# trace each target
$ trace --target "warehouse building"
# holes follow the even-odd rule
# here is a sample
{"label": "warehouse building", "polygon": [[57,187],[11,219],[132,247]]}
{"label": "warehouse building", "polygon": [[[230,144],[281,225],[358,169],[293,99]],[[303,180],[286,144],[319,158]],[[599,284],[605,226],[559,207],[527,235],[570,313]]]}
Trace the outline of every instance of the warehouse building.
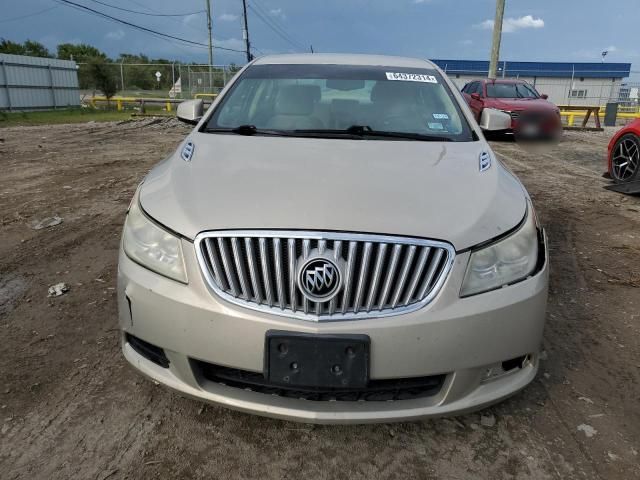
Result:
{"label": "warehouse building", "polygon": [[[631,63],[600,63],[538,62],[514,62],[504,61],[499,63],[498,78],[514,78],[524,80],[535,86],[539,93],[548,95],[550,101],[560,105],[603,105],[610,101],[622,101],[626,91],[623,85],[624,79],[630,77]],[[489,61],[435,59],[431,60],[445,71],[460,89],[471,80],[488,77]]]}
{"label": "warehouse building", "polygon": [[64,108],[74,106],[79,106],[80,100],[77,66],[74,61],[6,54],[0,54],[0,110],[30,110]]}

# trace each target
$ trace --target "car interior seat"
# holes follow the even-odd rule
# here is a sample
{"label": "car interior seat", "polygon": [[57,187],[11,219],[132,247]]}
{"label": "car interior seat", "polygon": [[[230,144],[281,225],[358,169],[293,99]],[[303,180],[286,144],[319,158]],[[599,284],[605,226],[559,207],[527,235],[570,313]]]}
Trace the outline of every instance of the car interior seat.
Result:
{"label": "car interior seat", "polygon": [[315,108],[321,97],[321,91],[319,86],[315,85],[288,85],[280,88],[275,103],[274,114],[267,123],[267,128],[279,130],[312,129],[320,129],[324,128],[323,122],[314,115]]}

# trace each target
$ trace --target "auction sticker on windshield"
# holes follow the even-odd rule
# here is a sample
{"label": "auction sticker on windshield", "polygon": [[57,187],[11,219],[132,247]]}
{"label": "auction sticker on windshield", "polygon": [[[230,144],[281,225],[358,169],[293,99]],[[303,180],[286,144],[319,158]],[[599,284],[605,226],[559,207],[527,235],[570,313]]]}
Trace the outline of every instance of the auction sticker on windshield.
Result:
{"label": "auction sticker on windshield", "polygon": [[416,82],[433,83],[438,83],[435,76],[422,74],[410,73],[386,72],[386,76],[388,80],[412,81]]}

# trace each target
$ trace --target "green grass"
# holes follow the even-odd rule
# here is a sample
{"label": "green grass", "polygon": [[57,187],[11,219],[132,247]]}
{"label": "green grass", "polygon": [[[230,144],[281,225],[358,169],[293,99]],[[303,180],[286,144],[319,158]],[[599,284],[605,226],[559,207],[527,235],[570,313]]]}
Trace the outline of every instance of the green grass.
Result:
{"label": "green grass", "polygon": [[46,111],[20,112],[4,112],[0,111],[0,127],[31,125],[61,124],[70,123],[79,123],[93,121],[99,122],[116,121],[120,121],[130,119],[132,111],[103,110],[88,108],[73,108],[71,109],[65,109]]}

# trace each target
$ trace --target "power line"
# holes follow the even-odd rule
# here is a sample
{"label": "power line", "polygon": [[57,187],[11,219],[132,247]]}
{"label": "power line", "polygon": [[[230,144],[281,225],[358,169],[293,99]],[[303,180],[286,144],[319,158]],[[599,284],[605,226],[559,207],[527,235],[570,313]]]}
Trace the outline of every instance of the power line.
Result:
{"label": "power line", "polygon": [[253,8],[251,8],[254,13],[271,29],[288,43],[296,48],[301,50],[305,50],[301,43],[296,41],[286,30],[286,29],[277,22],[276,19],[272,18],[269,13],[264,10],[261,5],[256,2],[252,1]]}
{"label": "power line", "polygon": [[[207,44],[202,43],[167,34],[120,19],[83,5],[67,0],[55,0],[55,1],[79,10],[86,11],[90,13],[107,19],[112,21],[126,25],[130,27],[162,38],[169,39],[200,47],[204,47],[208,48]],[[231,48],[214,46],[213,48],[228,51],[240,53],[245,53],[241,50],[233,49]]]}
{"label": "power line", "polygon": [[263,11],[257,11],[262,8],[253,2],[248,4],[248,8],[259,18],[273,31],[285,41],[299,50],[306,50],[299,43],[292,39],[286,31],[270,19],[269,19],[267,14]]}
{"label": "power line", "polygon": [[[129,0],[129,2],[141,7],[149,12],[158,14],[162,13],[155,9],[135,0]],[[164,20],[169,20],[182,27],[186,26],[184,22],[176,17],[164,17]],[[195,28],[193,25],[189,25],[189,28],[197,29],[200,33],[206,34],[206,31],[200,26]]]}
{"label": "power line", "polygon": [[269,23],[267,19],[250,4],[248,4],[248,8],[268,27],[281,38],[292,46],[300,51],[301,47],[292,40],[288,38],[285,34],[279,31],[276,27]]}
{"label": "power line", "polygon": [[45,13],[56,8],[58,8],[58,4],[53,6],[37,12],[7,19],[0,20],[0,23],[3,23],[22,19],[31,17]]}
{"label": "power line", "polygon": [[131,13],[150,16],[163,17],[177,17],[188,16],[197,14],[205,12],[201,10],[194,12],[175,14],[151,13],[143,12],[124,8],[106,3],[99,0],[89,0],[91,1],[105,6],[111,8]]}

